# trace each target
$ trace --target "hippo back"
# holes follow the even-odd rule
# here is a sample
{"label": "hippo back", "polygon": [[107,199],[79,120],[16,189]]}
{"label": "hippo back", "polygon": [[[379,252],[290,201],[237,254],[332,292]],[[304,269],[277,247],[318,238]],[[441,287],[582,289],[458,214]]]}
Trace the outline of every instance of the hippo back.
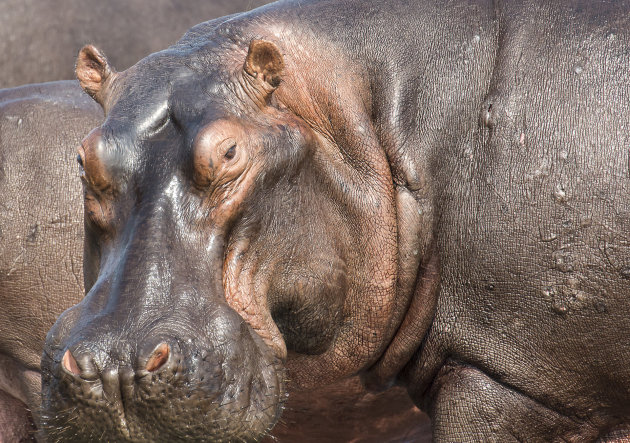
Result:
{"label": "hippo back", "polygon": [[83,295],[82,260],[83,226],[79,177],[69,172],[75,170],[76,147],[85,133],[85,129],[97,124],[102,117],[102,111],[85,95],[74,80],[0,90],[0,293],[2,297],[0,347],[0,390],[27,404],[37,404],[39,385],[39,362],[46,332],[60,313],[80,300]]}

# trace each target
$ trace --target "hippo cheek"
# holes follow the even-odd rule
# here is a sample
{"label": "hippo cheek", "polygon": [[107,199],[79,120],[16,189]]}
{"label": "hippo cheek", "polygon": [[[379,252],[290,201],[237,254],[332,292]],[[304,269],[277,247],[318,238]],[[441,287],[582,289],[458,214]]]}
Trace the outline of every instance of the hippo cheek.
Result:
{"label": "hippo cheek", "polygon": [[[204,441],[249,441],[258,439],[274,425],[281,413],[284,394],[284,373],[280,363],[256,333],[228,306],[220,306],[211,314],[204,327],[197,330],[170,321],[168,327],[154,329],[153,333],[113,339],[92,322],[101,340],[91,339],[97,335],[86,328],[74,328],[61,348],[47,350],[42,361],[43,425],[47,437],[53,441],[94,441],[104,434],[110,439],[121,441],[171,441],[185,439]],[[59,331],[69,329],[61,316]]]}

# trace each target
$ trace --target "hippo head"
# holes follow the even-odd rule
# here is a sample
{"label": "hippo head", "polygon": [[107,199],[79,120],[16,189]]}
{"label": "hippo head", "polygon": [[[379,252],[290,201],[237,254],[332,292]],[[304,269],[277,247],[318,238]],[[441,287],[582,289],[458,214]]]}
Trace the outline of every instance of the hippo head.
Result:
{"label": "hippo head", "polygon": [[183,439],[218,441],[253,441],[262,438],[279,419],[287,393],[286,380],[306,387],[356,373],[374,363],[394,333],[402,311],[392,303],[396,285],[396,230],[393,191],[384,154],[371,152],[366,141],[363,157],[350,155],[302,112],[287,81],[301,67],[287,58],[276,41],[225,37],[186,40],[146,59],[118,74],[95,47],[87,46],[79,54],[76,73],[82,86],[106,110],[106,120],[84,139],[77,158],[85,191],[85,300],[62,314],[48,335],[42,361],[43,392],[42,427],[50,440],[169,441]]}

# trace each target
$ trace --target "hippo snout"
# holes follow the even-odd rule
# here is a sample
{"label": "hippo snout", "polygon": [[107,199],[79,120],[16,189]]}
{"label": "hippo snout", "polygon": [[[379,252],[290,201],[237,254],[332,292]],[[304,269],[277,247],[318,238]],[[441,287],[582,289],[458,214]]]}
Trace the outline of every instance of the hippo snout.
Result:
{"label": "hippo snout", "polygon": [[[53,441],[98,441],[101,435],[119,441],[166,441],[189,440],[210,441],[257,440],[275,423],[281,412],[283,392],[283,368],[262,341],[237,314],[228,308],[197,331],[169,322],[169,333],[131,334],[123,328],[118,332],[101,328],[98,320],[71,329],[68,335],[60,339],[56,330],[51,331],[42,362],[43,426],[47,437]],[[65,322],[62,316],[57,322]],[[59,343],[54,344],[55,335]]]}

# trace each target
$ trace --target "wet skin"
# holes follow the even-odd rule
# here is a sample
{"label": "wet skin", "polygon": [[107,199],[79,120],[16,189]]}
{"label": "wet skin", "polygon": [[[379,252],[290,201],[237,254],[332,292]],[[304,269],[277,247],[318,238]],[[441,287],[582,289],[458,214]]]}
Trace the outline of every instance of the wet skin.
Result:
{"label": "wet skin", "polygon": [[[76,164],[76,149],[85,133],[104,119],[102,109],[82,91],[75,80],[33,85],[0,91],[0,119],[2,171],[0,182],[0,200],[3,204],[0,213],[0,291],[3,308],[0,314],[0,379],[0,441],[20,441],[32,438],[38,418],[40,399],[40,360],[46,332],[64,310],[81,301],[84,293],[82,270],[83,240],[83,204]],[[274,428],[269,441],[291,442],[298,441],[398,441],[405,438],[417,441],[431,441],[430,422],[412,403],[402,387],[375,394],[367,393],[356,376],[312,391],[290,391],[281,422]]]}
{"label": "wet skin", "polygon": [[79,151],[85,198],[85,299],[60,317],[47,338],[43,359],[43,423],[50,438],[149,440],[195,439],[215,441],[260,440],[281,416],[287,385],[310,389],[358,374],[372,390],[399,384],[432,416],[434,440],[550,441],[555,439],[592,441],[630,422],[630,347],[623,341],[630,326],[627,280],[628,191],[628,76],[628,3],[580,2],[454,2],[437,6],[426,2],[278,2],[253,12],[196,26],[177,44],[118,74],[94,46],[80,52],[76,71],[83,89],[104,107],[106,120],[85,138]]}

